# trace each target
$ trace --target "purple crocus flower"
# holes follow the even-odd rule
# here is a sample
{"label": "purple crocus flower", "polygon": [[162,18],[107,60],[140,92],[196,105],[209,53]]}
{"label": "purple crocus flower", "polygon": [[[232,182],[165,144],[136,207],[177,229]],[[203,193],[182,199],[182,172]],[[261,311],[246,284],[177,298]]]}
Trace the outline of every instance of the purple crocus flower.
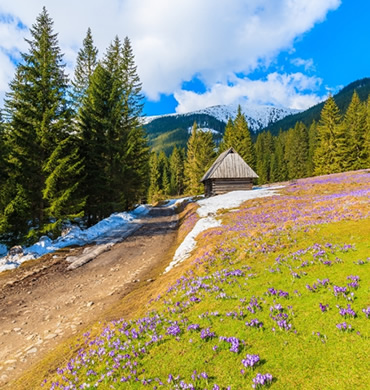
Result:
{"label": "purple crocus flower", "polygon": [[265,373],[267,374],[262,374],[258,373],[254,379],[253,377],[253,381],[252,388],[256,388],[260,386],[263,386],[269,383],[271,383],[273,378],[271,374]]}
{"label": "purple crocus flower", "polygon": [[259,355],[255,355],[247,354],[245,359],[242,360],[242,364],[246,367],[253,367],[260,362],[260,358]]}
{"label": "purple crocus flower", "polygon": [[210,331],[210,329],[208,328],[204,328],[206,329],[202,329],[200,336],[202,340],[203,339],[208,340],[208,339],[216,337],[215,333]]}

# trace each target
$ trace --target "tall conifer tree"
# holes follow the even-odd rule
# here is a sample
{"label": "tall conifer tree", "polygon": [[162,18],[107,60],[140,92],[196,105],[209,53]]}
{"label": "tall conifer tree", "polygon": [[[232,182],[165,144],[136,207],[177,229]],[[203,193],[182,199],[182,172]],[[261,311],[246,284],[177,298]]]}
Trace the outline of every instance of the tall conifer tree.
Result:
{"label": "tall conifer tree", "polygon": [[175,146],[169,159],[170,167],[170,189],[172,195],[179,195],[183,193],[184,187],[184,163],[182,155],[177,147]]}
{"label": "tall conifer tree", "polygon": [[[9,186],[13,189],[9,191],[10,198],[3,226],[7,226],[19,238],[25,234],[30,225],[37,228],[31,231],[33,235],[37,235],[37,230],[42,228],[47,216],[45,212],[48,207],[48,200],[44,198],[43,193],[48,176],[52,173],[47,168],[50,157],[58,144],[67,138],[70,124],[71,112],[67,104],[67,78],[64,72],[64,66],[60,49],[58,45],[57,36],[53,31],[53,23],[45,7],[30,30],[31,40],[26,40],[29,45],[29,51],[22,54],[22,61],[17,67],[15,76],[10,85],[10,91],[7,95],[5,106],[9,128],[10,171]],[[18,215],[11,214],[10,209],[19,209]]]}
{"label": "tall conifer tree", "polygon": [[196,123],[193,123],[192,133],[188,141],[187,148],[187,155],[184,168],[187,192],[194,195],[199,194],[203,192],[203,186],[200,181],[202,177],[212,164],[215,157],[215,145],[213,140],[212,133],[198,130]]}
{"label": "tall conifer tree", "polygon": [[219,148],[219,153],[221,153],[227,150],[231,147],[235,147],[236,142],[235,141],[235,133],[234,123],[230,116],[226,125],[224,135],[220,143]]}
{"label": "tall conifer tree", "polygon": [[257,172],[256,172],[259,176],[258,180],[259,184],[263,184],[269,182],[270,182],[271,162],[271,157],[274,152],[274,143],[273,138],[270,132],[266,131],[259,134],[257,137],[255,148],[256,148],[256,161],[257,159],[256,168]]}
{"label": "tall conifer tree", "polygon": [[364,146],[366,158],[366,163],[368,168],[370,165],[370,96],[369,94],[366,104],[366,129],[365,133]]}
{"label": "tall conifer tree", "polygon": [[294,128],[289,130],[286,135],[285,154],[285,158],[287,163],[288,173],[288,179],[304,178],[307,174],[308,146],[308,135],[307,130],[304,124],[300,122],[297,122]]}
{"label": "tall conifer tree", "polygon": [[109,202],[107,193],[110,191],[107,167],[107,158],[108,154],[107,145],[107,132],[110,125],[109,123],[110,111],[109,101],[111,93],[110,82],[110,74],[99,64],[96,68],[91,78],[87,93],[79,112],[78,122],[80,138],[80,146],[79,150],[80,156],[83,162],[82,181],[82,186],[83,194],[86,198],[85,213],[89,225],[95,223],[100,219],[108,215],[112,208]]}
{"label": "tall conifer tree", "polygon": [[308,144],[309,142],[308,151],[307,172],[307,176],[312,176],[314,172],[314,158],[315,152],[317,145],[317,125],[316,121],[313,121],[309,128],[308,133]]}
{"label": "tall conifer tree", "polygon": [[250,131],[245,117],[241,110],[241,106],[239,104],[238,111],[236,117],[234,121],[234,141],[235,145],[234,148],[252,169],[256,169],[255,168],[256,163],[254,146],[252,142]]}
{"label": "tall conifer tree", "polygon": [[122,65],[123,69],[122,74],[123,89],[122,106],[122,124],[125,134],[127,134],[127,142],[124,146],[124,153],[123,158],[126,164],[126,179],[125,188],[130,190],[125,194],[128,207],[139,201],[146,193],[149,180],[149,171],[148,167],[149,155],[149,149],[145,132],[140,121],[143,107],[143,96],[141,92],[142,85],[138,74],[132,47],[129,38],[125,37],[121,51]]}
{"label": "tall conifer tree", "polygon": [[347,160],[348,164],[345,168],[354,170],[368,167],[367,166],[366,162],[367,158],[365,148],[364,146],[366,129],[366,107],[360,100],[356,90],[353,94],[351,102],[344,116],[342,126],[348,140],[348,151]]}
{"label": "tall conifer tree", "polygon": [[155,203],[159,200],[161,195],[160,192],[160,173],[159,168],[158,157],[157,153],[153,152],[152,152],[150,156],[149,164],[150,170],[150,183],[148,191],[148,199],[149,203]]}
{"label": "tall conifer tree", "polygon": [[322,110],[320,120],[317,128],[318,142],[314,158],[315,170],[315,174],[319,175],[340,172],[342,171],[348,156],[346,152],[346,140],[344,136],[343,127],[341,127],[341,117],[338,106],[336,104],[333,97],[331,95],[326,102]]}
{"label": "tall conifer tree", "polygon": [[74,78],[72,82],[73,90],[73,97],[74,103],[78,108],[81,104],[83,99],[86,95],[90,82],[90,80],[94,72],[98,62],[97,61],[98,50],[94,45],[91,29],[88,28],[86,36],[83,41],[83,47],[79,51],[77,57],[75,70],[74,74]]}

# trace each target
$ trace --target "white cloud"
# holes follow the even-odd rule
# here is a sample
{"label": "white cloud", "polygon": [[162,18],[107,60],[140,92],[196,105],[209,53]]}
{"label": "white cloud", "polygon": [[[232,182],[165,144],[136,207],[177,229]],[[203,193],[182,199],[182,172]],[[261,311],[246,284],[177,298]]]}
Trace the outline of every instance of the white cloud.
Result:
{"label": "white cloud", "polygon": [[231,104],[238,103],[242,104],[246,102],[253,104],[269,104],[297,109],[305,109],[317,103],[321,100],[318,96],[311,92],[317,90],[323,80],[315,77],[308,77],[301,73],[286,74],[270,73],[265,80],[251,80],[247,78],[234,78],[233,83],[228,85],[219,83],[214,85],[206,92],[201,94],[190,91],[179,90],[175,93],[175,97],[179,104],[176,110],[179,114],[219,104]]}
{"label": "white cloud", "polygon": [[[162,93],[170,94],[179,89],[184,81],[189,81],[196,73],[209,89],[224,84],[237,73],[247,74],[261,64],[268,65],[281,50],[291,50],[296,39],[326,17],[327,11],[336,9],[340,4],[340,0],[235,0],[231,1],[219,0],[84,0],[77,1],[73,0],[56,1],[52,0],[1,0],[0,14],[12,15],[29,27],[34,23],[44,4],[54,21],[54,30],[59,33],[59,41],[69,69],[72,69],[76,56],[88,27],[91,27],[96,45],[102,54],[117,33],[122,39],[128,35],[132,42],[139,74],[143,83],[143,90],[148,98],[155,99]],[[25,51],[25,45],[21,36],[25,31],[17,31],[15,27],[0,18],[0,47],[15,50]],[[9,78],[2,70],[4,56],[0,60],[0,79]]]}
{"label": "white cloud", "polygon": [[295,58],[291,60],[291,62],[292,64],[298,67],[302,67],[306,70],[304,71],[311,71],[315,70],[314,62],[313,59],[309,59],[307,60],[300,58]]}

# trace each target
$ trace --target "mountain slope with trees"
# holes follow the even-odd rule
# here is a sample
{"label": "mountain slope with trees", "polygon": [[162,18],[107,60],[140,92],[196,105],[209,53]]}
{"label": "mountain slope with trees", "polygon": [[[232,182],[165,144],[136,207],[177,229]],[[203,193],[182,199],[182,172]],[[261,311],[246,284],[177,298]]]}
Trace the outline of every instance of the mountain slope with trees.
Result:
{"label": "mountain slope with trees", "polygon": [[[295,123],[301,122],[307,126],[310,126],[314,121],[318,122],[320,115],[326,101],[324,101],[302,112],[292,115],[290,115],[265,127],[261,131],[269,130],[272,134],[277,135],[280,130],[284,131],[295,126]],[[349,84],[333,96],[341,113],[344,113],[347,109],[351,101],[354,92],[356,91],[361,101],[366,101],[370,92],[370,78],[363,78]]]}

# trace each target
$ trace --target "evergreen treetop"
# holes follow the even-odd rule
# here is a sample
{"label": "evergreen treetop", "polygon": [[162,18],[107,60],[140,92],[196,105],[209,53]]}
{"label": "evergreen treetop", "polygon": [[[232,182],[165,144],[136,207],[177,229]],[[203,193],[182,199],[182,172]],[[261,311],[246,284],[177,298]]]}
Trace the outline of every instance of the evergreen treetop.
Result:
{"label": "evergreen treetop", "polygon": [[83,41],[83,47],[79,51],[77,57],[74,78],[72,82],[73,90],[73,95],[74,103],[78,106],[80,105],[84,96],[85,96],[90,83],[90,80],[94,72],[98,62],[97,61],[98,49],[94,45],[93,40],[92,33],[90,28],[88,28],[86,36]]}

